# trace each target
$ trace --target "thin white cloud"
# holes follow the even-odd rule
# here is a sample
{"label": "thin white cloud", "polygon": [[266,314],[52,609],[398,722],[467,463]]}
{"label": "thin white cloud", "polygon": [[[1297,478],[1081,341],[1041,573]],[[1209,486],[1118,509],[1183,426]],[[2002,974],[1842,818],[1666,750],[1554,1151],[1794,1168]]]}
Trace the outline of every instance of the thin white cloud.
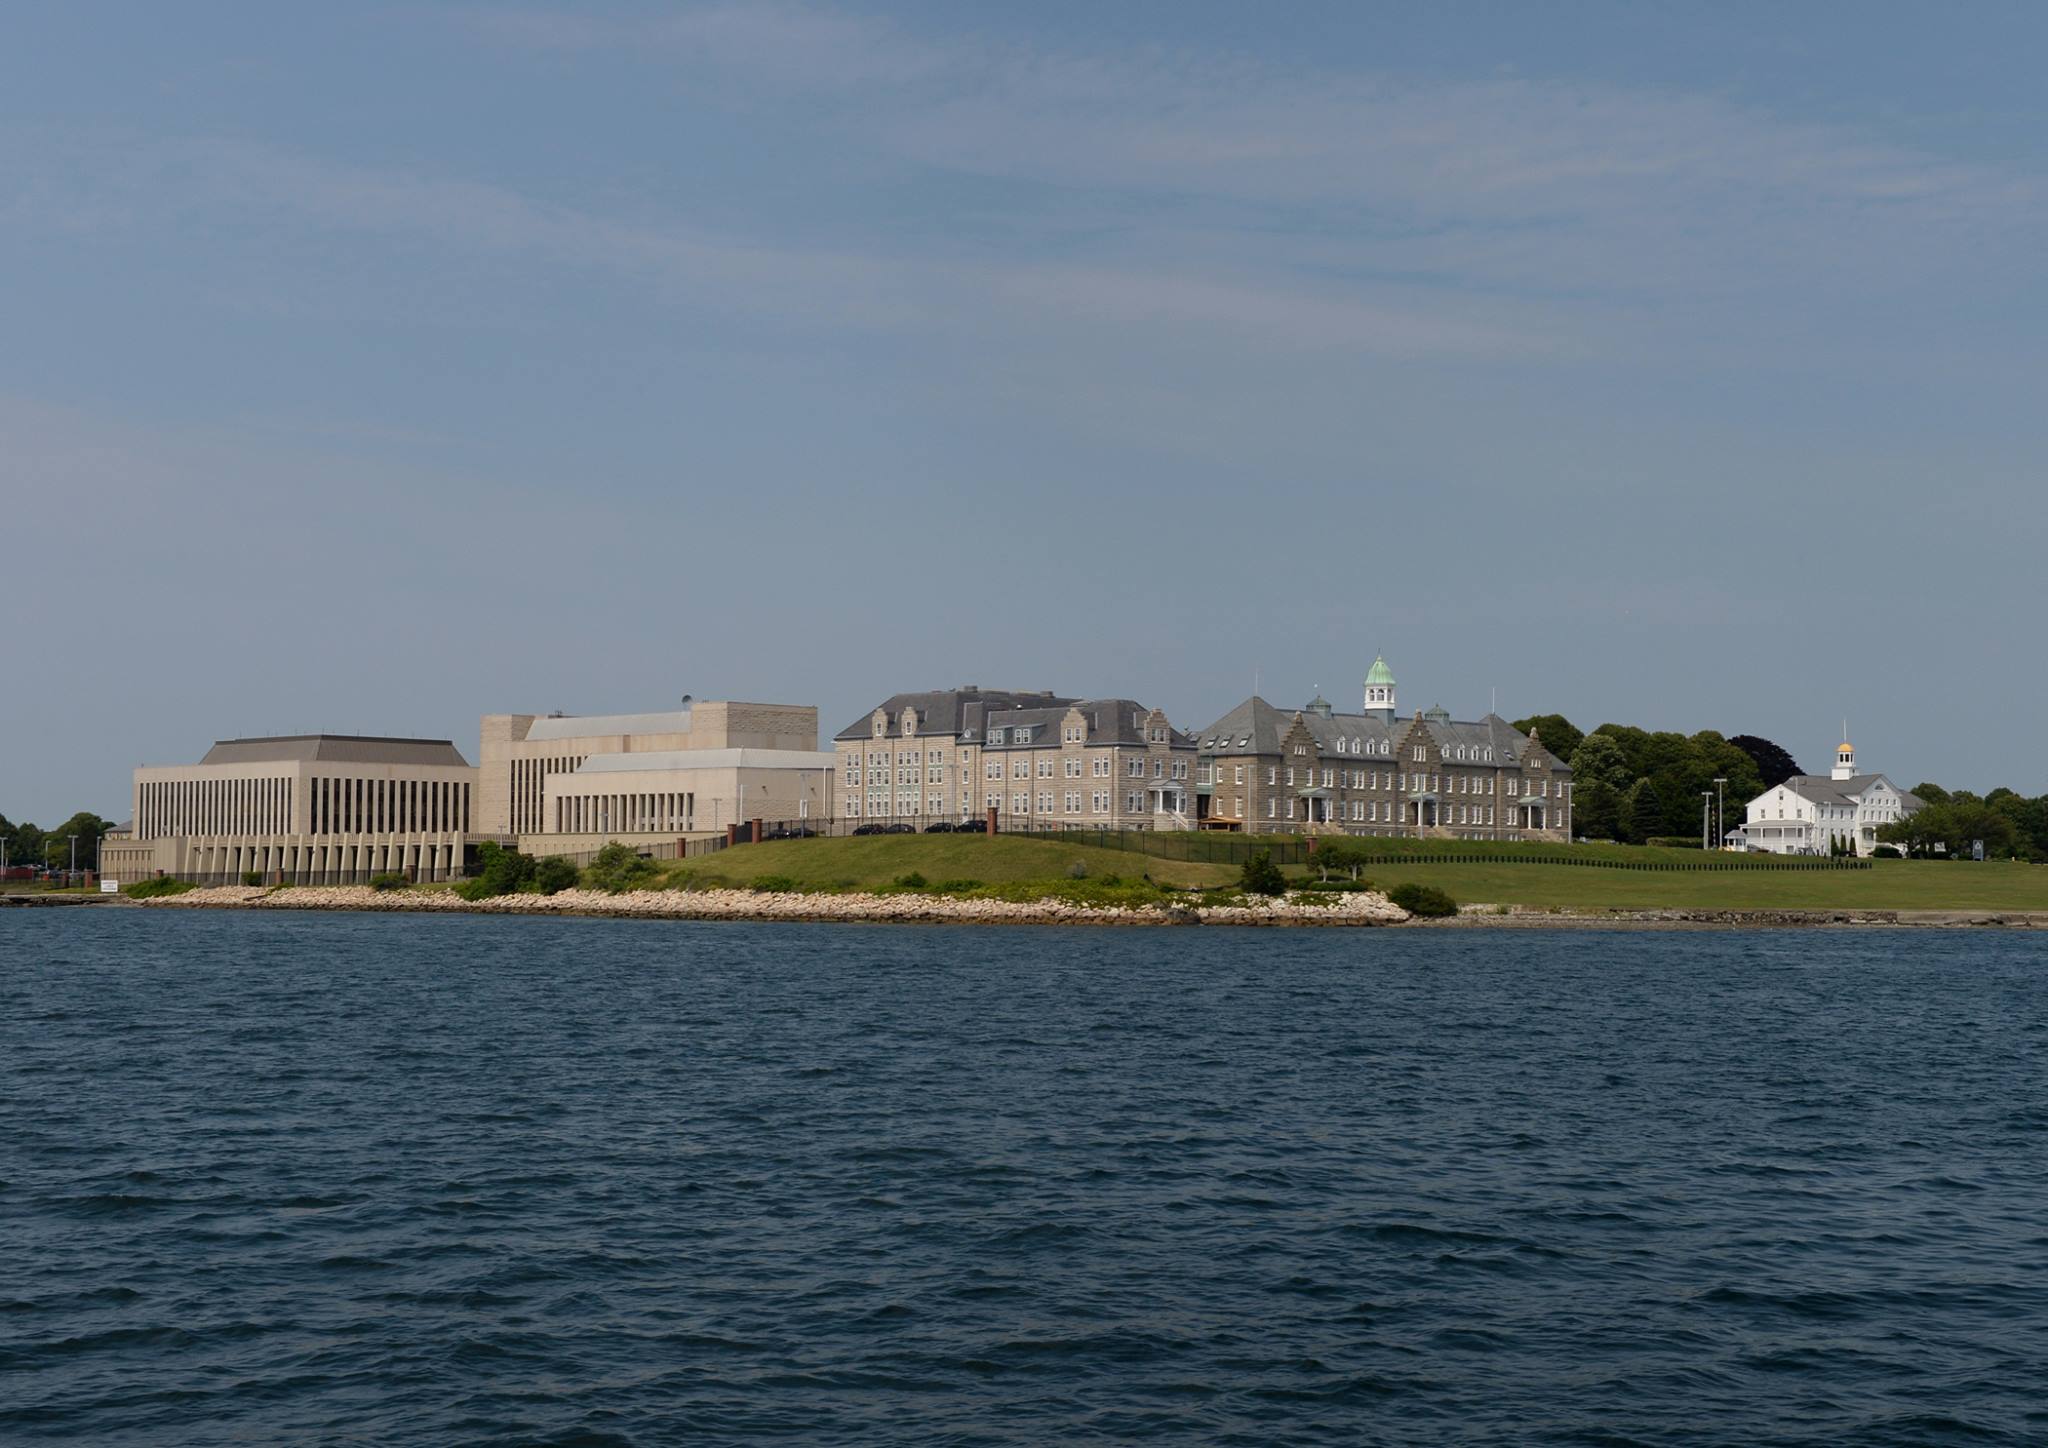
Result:
{"label": "thin white cloud", "polygon": [[1952,264],[1957,251],[2024,265],[2015,237],[2040,216],[2039,181],[1933,156],[1848,127],[1792,123],[1711,94],[1511,79],[1425,82],[1326,70],[1276,68],[1178,49],[1100,55],[907,35],[896,25],[817,7],[707,5],[643,21],[588,22],[540,10],[492,15],[490,32],[517,43],[631,50],[739,107],[814,106],[834,129],[921,165],[1116,198],[1156,224],[1160,206],[1225,205],[1257,213],[1272,232],[1304,230],[1341,238],[1353,263],[1481,286],[1652,293],[1677,286],[1734,291],[1841,278],[1844,264],[1873,282]]}

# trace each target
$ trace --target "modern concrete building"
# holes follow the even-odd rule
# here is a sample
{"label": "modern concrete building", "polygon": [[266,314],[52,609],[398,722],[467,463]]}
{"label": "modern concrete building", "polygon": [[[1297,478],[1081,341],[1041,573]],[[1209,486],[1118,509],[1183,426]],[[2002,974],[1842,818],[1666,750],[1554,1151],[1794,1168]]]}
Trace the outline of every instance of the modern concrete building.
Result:
{"label": "modern concrete building", "polygon": [[1384,659],[1376,659],[1366,678],[1363,710],[1342,714],[1320,695],[1298,710],[1281,710],[1255,695],[1194,736],[1201,755],[1196,774],[1197,823],[1202,827],[1257,832],[1317,832],[1488,840],[1571,839],[1571,770],[1548,751],[1534,733],[1524,736],[1496,715],[1461,723],[1438,707],[1401,721],[1397,713],[1397,684]]}
{"label": "modern concrete building", "polygon": [[1012,822],[1053,827],[1188,828],[1195,751],[1191,738],[1173,727],[1164,712],[1127,698],[1078,700],[1043,692],[985,690],[970,684],[961,688],[894,695],[835,736],[842,813],[865,821],[923,825],[982,816],[990,808]]}
{"label": "modern concrete building", "polygon": [[1739,847],[1768,853],[1828,855],[1839,845],[1866,857],[1878,846],[1877,829],[1925,808],[1923,800],[1892,783],[1884,774],[1859,774],[1853,745],[1845,740],[1838,748],[1830,778],[1800,775],[1789,778],[1748,803],[1745,822],[1730,837]]}
{"label": "modern concrete building", "polygon": [[817,750],[816,706],[686,700],[676,710],[624,715],[486,715],[480,729],[479,833],[515,840],[528,853],[569,853],[598,849],[608,842],[651,843],[720,832],[735,822],[829,817],[834,811],[834,756]]}
{"label": "modern concrete building", "polygon": [[355,881],[383,871],[406,873],[419,880],[458,876],[471,841],[478,775],[448,740],[318,734],[218,741],[196,765],[139,767],[133,774],[132,823],[126,833],[102,843],[102,873],[123,881],[162,874],[233,881],[251,873],[297,880]]}

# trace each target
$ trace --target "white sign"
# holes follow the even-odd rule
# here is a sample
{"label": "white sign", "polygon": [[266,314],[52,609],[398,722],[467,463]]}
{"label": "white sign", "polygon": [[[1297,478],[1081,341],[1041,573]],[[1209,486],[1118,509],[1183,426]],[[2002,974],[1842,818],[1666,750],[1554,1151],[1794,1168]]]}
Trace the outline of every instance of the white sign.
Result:
{"label": "white sign", "polygon": [[100,883],[100,894],[115,894],[119,892],[121,886],[117,880],[103,878]]}

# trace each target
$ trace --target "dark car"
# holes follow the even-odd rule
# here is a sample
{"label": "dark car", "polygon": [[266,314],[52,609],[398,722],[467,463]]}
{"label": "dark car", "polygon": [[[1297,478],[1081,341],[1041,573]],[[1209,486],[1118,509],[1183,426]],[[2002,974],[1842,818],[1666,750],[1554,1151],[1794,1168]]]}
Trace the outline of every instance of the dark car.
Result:
{"label": "dark car", "polygon": [[850,833],[855,836],[867,836],[880,834],[885,832],[886,827],[877,823],[867,823],[854,828]]}
{"label": "dark car", "polygon": [[987,833],[987,826],[985,820],[975,819],[960,821],[954,828],[957,833]]}
{"label": "dark car", "polygon": [[925,827],[924,833],[932,834],[949,833],[955,832],[956,827],[953,823],[946,821],[939,821]]}
{"label": "dark car", "polygon": [[764,832],[763,839],[768,841],[810,838],[816,837],[817,832],[810,828],[799,826],[783,826]]}

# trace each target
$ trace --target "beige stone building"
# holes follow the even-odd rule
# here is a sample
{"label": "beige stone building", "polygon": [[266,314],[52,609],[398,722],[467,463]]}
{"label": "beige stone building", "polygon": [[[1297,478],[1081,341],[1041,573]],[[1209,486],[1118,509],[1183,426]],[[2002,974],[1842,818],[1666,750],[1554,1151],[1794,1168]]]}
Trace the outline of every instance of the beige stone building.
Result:
{"label": "beige stone building", "polygon": [[388,870],[427,880],[453,878],[461,872],[467,846],[473,839],[478,775],[449,740],[315,734],[218,741],[197,765],[139,767],[133,774],[131,824],[101,845],[101,872],[124,882],[161,875],[233,881],[251,873],[297,880],[350,881]]}
{"label": "beige stone building", "polygon": [[1340,832],[1354,835],[1568,841],[1571,837],[1571,771],[1532,735],[1524,736],[1495,714],[1465,723],[1436,708],[1403,720],[1397,713],[1395,681],[1383,660],[1377,660],[1366,681],[1365,709],[1341,714],[1320,696],[1297,710],[1282,710],[1255,696],[1198,733],[1197,812],[1201,826],[1255,833]]}
{"label": "beige stone building", "polygon": [[1195,744],[1161,712],[1129,699],[1073,699],[1049,693],[987,690],[971,685],[956,689],[898,694],[834,736],[841,810],[847,819],[917,826],[982,817],[989,808],[1013,823],[1051,827],[1186,828],[1192,819]]}
{"label": "beige stone building", "polygon": [[686,700],[676,710],[624,715],[485,715],[480,730],[479,832],[516,841],[521,849],[540,854],[592,851],[611,841],[648,844],[722,832],[731,823],[829,817],[835,810],[833,755],[817,750],[818,715],[815,706]]}

